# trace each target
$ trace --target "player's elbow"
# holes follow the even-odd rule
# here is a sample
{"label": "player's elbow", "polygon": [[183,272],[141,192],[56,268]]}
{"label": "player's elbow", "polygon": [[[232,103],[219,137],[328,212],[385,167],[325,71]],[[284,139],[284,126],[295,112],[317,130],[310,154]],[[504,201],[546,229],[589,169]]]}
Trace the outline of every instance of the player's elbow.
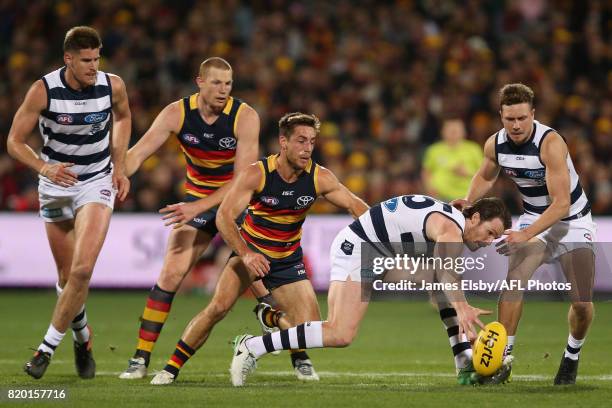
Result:
{"label": "player's elbow", "polygon": [[569,210],[571,205],[569,194],[566,196],[568,197],[558,198],[553,201],[556,205],[559,210],[562,214],[566,214]]}
{"label": "player's elbow", "polygon": [[225,231],[225,225],[227,225],[227,220],[231,220],[232,219],[227,207],[221,205],[218,210],[216,217],[215,224],[217,228],[221,233],[223,235]]}
{"label": "player's elbow", "polygon": [[14,138],[9,135],[9,137],[7,139],[7,151],[10,156],[15,159],[16,159],[16,144]]}

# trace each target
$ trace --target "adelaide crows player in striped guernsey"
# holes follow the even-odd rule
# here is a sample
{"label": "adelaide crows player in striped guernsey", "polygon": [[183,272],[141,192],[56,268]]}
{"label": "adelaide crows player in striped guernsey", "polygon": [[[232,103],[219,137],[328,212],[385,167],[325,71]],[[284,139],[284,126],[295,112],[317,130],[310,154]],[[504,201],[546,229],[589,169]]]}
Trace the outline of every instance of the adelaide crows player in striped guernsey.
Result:
{"label": "adelaide crows player in striped guernsey", "polygon": [[[484,147],[485,159],[481,167],[473,179],[466,199],[453,203],[460,207],[483,197],[492,187],[501,171],[511,178],[516,184],[523,200],[524,213],[518,220],[518,230],[507,230],[507,236],[500,247],[500,252],[510,254],[507,279],[527,281],[542,263],[554,259],[559,261],[568,281],[572,283],[571,304],[568,315],[569,329],[568,340],[554,384],[558,385],[575,384],[579,354],[593,317],[592,288],[595,271],[593,245],[595,238],[595,225],[591,218],[589,202],[582,188],[563,137],[550,127],[534,120],[533,91],[523,84],[509,84],[500,89],[500,114],[503,128],[488,139]],[[499,320],[508,330],[508,355],[512,352],[515,335],[522,312],[523,300],[522,291],[508,290],[502,292],[498,305]],[[494,382],[505,382],[511,374],[511,364],[504,364],[505,372],[500,373]]]}
{"label": "adelaide crows player in striped guernsey", "polygon": [[[70,327],[73,331],[76,368],[80,378],[94,378],[95,366],[91,350],[92,337],[85,310],[88,286],[96,260],[105,239],[116,195],[122,201],[129,191],[129,181],[124,174],[124,161],[130,135],[131,118],[125,86],[120,77],[98,71],[101,45],[99,34],[93,28],[82,26],[68,30],[64,42],[64,66],[46,75],[32,85],[14,118],[8,139],[8,151],[10,155],[39,173],[40,216],[44,219],[48,239],[58,272],[57,292],[59,297],[47,332],[35,355],[25,366],[25,371],[34,378],[42,377],[56,348]],[[25,142],[37,120],[44,143],[40,158]]]}
{"label": "adelaide crows player in striped guernsey", "polygon": [[[123,379],[138,379],[146,376],[152,351],[170,311],[174,295],[187,273],[205,250],[217,232],[215,221],[218,205],[228,190],[234,175],[238,174],[258,157],[260,117],[249,105],[230,95],[233,83],[233,73],[230,64],[222,58],[212,57],[202,62],[196,80],[199,92],[170,104],[163,109],[143,137],[128,152],[126,162],[126,175],[131,176],[149,156],[159,149],[171,135],[177,137],[186,160],[185,202],[168,206],[161,212],[168,212],[167,225],[174,224],[169,240],[162,269],[156,283],[149,293],[141,320],[136,351],[129,361],[128,367],[119,377]],[[258,297],[263,297],[267,292],[262,284],[252,289]]]}
{"label": "adelaide crows player in striped guernsey", "polygon": [[[221,204],[217,218],[217,225],[224,238],[237,255],[231,258],[221,274],[212,299],[205,309],[195,316],[187,326],[173,354],[164,369],[153,378],[151,384],[169,384],[174,382],[184,363],[205,343],[213,328],[230,310],[239,296],[256,280],[261,279],[272,292],[276,301],[291,323],[298,324],[310,319],[321,319],[314,291],[305,271],[300,243],[303,222],[310,208],[318,196],[322,196],[336,206],[347,210],[355,218],[369,209],[367,205],[342,185],[331,171],[313,162],[311,157],[320,125],[319,121],[313,114],[291,113],[282,117],[279,122],[280,153],[254,163],[240,174]],[[297,364],[307,365],[313,375],[312,365],[304,351],[293,360]],[[248,213],[240,230],[234,221],[248,205]]]}

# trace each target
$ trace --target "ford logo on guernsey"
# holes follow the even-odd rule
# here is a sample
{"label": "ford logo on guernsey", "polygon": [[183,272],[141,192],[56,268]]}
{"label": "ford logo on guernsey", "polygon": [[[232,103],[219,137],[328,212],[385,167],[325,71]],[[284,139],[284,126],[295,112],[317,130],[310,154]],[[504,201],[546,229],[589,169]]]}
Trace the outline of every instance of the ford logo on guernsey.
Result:
{"label": "ford logo on guernsey", "polygon": [[84,121],[89,124],[102,122],[103,121],[107,118],[108,114],[109,113],[103,112],[99,113],[92,113],[85,116]]}
{"label": "ford logo on guernsey", "polygon": [[297,200],[297,204],[302,207],[308,206],[310,203],[314,201],[314,197],[310,196],[300,196]]}
{"label": "ford logo on guernsey", "polygon": [[225,137],[219,140],[219,146],[225,149],[235,149],[236,143],[236,139],[232,137]]}
{"label": "ford logo on guernsey", "polygon": [[187,134],[182,135],[183,140],[187,143],[192,144],[194,145],[199,143],[199,140],[195,135],[187,133]]}
{"label": "ford logo on guernsey", "polygon": [[530,178],[537,179],[546,177],[545,176],[545,170],[527,170],[526,172],[525,170],[525,175]]}
{"label": "ford logo on guernsey", "polygon": [[279,200],[275,197],[268,196],[264,196],[260,198],[260,201],[267,205],[268,206],[274,206],[278,204],[279,202]]}
{"label": "ford logo on guernsey", "polygon": [[72,115],[66,114],[59,114],[56,119],[57,123],[62,124],[70,124],[73,122],[73,118]]}

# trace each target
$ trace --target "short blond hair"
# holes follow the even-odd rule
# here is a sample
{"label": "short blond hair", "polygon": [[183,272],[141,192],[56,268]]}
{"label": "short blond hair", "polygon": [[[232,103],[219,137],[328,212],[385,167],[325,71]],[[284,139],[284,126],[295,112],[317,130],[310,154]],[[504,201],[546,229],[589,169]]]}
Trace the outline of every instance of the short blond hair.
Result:
{"label": "short blond hair", "polygon": [[227,70],[232,71],[232,67],[225,59],[218,57],[211,57],[203,61],[200,65],[199,76],[203,79],[211,68],[215,68],[223,70]]}

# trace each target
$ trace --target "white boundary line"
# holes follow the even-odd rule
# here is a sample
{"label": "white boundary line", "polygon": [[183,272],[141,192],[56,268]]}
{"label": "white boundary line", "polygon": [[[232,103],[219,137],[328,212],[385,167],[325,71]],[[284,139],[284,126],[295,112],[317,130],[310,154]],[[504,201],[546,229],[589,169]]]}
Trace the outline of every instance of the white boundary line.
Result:
{"label": "white boundary line", "polygon": [[[454,378],[457,376],[451,373],[427,372],[349,372],[317,371],[321,378],[355,378],[366,379],[398,377],[411,378]],[[513,380],[529,381],[534,380],[553,380],[554,374],[545,375],[541,374],[513,375]],[[254,375],[281,377],[292,377],[296,374],[292,371],[256,371]],[[606,374],[602,375],[579,375],[577,379],[587,381],[612,381],[612,374]],[[95,375],[106,376],[117,376],[122,372],[99,371]],[[211,373],[205,376],[219,378],[225,377],[229,378],[229,374]],[[156,372],[151,372],[148,377],[152,377]]]}

